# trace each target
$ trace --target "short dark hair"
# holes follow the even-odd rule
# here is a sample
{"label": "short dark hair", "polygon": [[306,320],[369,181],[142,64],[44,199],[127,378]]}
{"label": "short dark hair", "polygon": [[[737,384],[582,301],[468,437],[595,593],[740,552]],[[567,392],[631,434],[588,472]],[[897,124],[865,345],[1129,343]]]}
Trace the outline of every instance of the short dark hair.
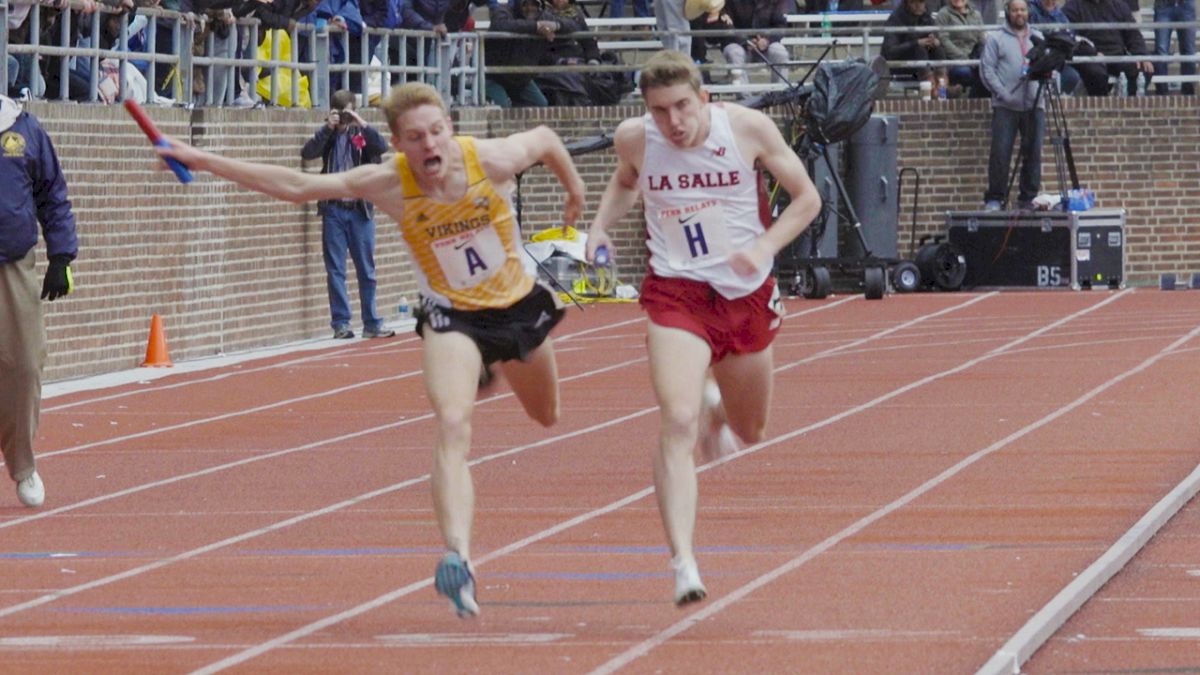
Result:
{"label": "short dark hair", "polygon": [[342,89],[333,93],[331,97],[331,107],[335,110],[342,111],[355,102],[356,98],[354,93],[348,90]]}

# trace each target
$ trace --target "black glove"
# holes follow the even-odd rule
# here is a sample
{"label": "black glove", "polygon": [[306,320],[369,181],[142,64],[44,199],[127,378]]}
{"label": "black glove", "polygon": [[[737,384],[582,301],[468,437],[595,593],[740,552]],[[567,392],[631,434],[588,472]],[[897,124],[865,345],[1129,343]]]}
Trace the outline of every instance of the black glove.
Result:
{"label": "black glove", "polygon": [[73,281],[70,266],[71,259],[67,256],[57,255],[51,257],[44,280],[41,299],[52,301],[60,297],[68,295],[73,289]]}

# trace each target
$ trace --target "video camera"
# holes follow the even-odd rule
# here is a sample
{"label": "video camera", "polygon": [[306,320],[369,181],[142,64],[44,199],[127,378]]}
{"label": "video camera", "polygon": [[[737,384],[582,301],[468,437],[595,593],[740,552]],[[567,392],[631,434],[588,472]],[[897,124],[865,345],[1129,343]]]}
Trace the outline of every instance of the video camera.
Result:
{"label": "video camera", "polygon": [[1044,38],[1033,37],[1034,45],[1026,55],[1029,63],[1027,75],[1030,80],[1040,80],[1050,78],[1054,72],[1060,71],[1072,57],[1077,44],[1077,39],[1069,31],[1054,31],[1045,34]]}

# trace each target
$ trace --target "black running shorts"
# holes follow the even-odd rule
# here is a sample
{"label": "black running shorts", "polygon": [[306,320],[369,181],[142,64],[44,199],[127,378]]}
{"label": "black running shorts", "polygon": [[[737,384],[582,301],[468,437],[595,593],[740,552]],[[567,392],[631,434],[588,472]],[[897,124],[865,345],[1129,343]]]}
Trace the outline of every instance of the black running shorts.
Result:
{"label": "black running shorts", "polygon": [[565,314],[554,293],[538,282],[526,296],[508,308],[465,311],[439,307],[423,297],[415,313],[417,334],[421,336],[426,325],[436,332],[460,332],[471,338],[479,348],[485,365],[500,361],[523,360],[546,340],[550,332],[561,320]]}

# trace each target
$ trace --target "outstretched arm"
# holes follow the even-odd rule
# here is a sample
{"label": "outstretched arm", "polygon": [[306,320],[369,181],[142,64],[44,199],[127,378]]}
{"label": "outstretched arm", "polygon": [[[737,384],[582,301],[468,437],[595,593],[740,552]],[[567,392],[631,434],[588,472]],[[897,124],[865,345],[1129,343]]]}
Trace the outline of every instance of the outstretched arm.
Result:
{"label": "outstretched arm", "polygon": [[202,170],[227,179],[244,187],[282,200],[297,203],[313,200],[370,198],[365,192],[369,190],[369,178],[380,170],[381,165],[364,165],[350,171],[331,174],[312,174],[285,167],[267,164],[242,161],[203,151],[169,137],[170,147],[155,147],[160,156],[175,158],[194,170]]}
{"label": "outstretched arm", "polygon": [[507,183],[520,173],[539,163],[543,164],[553,172],[567,194],[563,209],[562,227],[573,226],[583,210],[585,187],[567,150],[557,133],[545,126],[540,126],[532,130],[511,135],[505,138],[481,140],[477,142],[480,160],[484,170],[494,183]]}

